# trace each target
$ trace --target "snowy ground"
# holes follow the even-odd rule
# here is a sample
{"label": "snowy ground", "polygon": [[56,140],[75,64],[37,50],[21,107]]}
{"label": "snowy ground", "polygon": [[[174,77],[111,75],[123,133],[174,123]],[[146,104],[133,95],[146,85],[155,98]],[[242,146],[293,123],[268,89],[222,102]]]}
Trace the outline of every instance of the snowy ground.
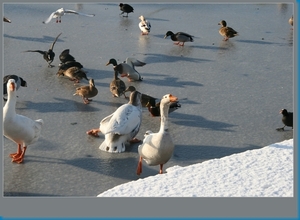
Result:
{"label": "snowy ground", "polygon": [[293,185],[293,139],[289,140],[267,146],[261,149],[251,150],[241,153],[232,155],[218,159],[214,159],[200,163],[184,167],[176,166],[168,168],[166,173],[162,175],[159,174],[120,185],[102,193],[97,197],[138,197],[142,196],[147,197],[292,197],[294,188]]}

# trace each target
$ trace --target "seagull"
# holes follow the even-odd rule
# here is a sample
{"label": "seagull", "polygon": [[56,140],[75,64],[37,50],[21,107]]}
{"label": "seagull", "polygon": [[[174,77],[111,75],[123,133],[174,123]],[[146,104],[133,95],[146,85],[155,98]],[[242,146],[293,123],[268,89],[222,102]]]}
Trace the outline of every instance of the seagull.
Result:
{"label": "seagull", "polygon": [[53,62],[55,55],[55,53],[53,51],[54,44],[55,44],[58,38],[62,33],[60,33],[55,39],[53,43],[51,45],[48,51],[34,50],[28,50],[23,52],[37,52],[43,55],[43,57],[46,61],[48,63],[48,67],[52,67],[54,66],[50,64]]}
{"label": "seagull", "polygon": [[48,20],[43,21],[44,24],[48,24],[51,20],[52,18],[56,18],[56,23],[61,23],[61,17],[66,14],[74,14],[86,16],[90,17],[94,17],[96,15],[94,14],[86,14],[82,13],[72,10],[61,8],[51,14],[47,19]]}

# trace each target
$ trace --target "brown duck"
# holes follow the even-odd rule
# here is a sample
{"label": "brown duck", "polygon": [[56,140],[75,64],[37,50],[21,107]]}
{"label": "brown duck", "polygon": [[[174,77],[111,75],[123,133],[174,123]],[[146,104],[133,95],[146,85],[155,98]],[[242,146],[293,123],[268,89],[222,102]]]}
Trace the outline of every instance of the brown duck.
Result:
{"label": "brown duck", "polygon": [[228,27],[227,28],[227,24],[225,20],[223,20],[217,24],[222,26],[219,30],[220,35],[224,37],[224,39],[222,40],[226,41],[230,38],[232,38],[238,35],[238,32],[233,29],[234,28]]}
{"label": "brown duck", "polygon": [[95,88],[94,80],[92,79],[89,80],[89,85],[87,86],[83,86],[76,88],[76,92],[72,95],[78,95],[82,97],[84,104],[88,104],[93,99],[88,99],[94,97],[98,94],[98,91],[96,87]]}
{"label": "brown duck", "polygon": [[71,81],[76,81],[74,82],[79,83],[80,80],[84,78],[84,79],[89,80],[87,77],[85,72],[81,69],[77,67],[71,67],[65,70],[61,69],[58,70],[57,75],[60,76],[64,76],[68,77]]}

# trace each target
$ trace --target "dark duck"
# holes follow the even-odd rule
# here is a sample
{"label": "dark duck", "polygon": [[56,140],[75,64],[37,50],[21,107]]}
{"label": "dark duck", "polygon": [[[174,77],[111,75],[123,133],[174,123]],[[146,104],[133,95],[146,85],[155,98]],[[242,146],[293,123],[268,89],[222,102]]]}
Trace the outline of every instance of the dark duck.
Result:
{"label": "dark duck", "polygon": [[46,61],[48,63],[48,67],[52,67],[54,66],[50,64],[53,62],[55,55],[54,51],[53,53],[53,48],[58,38],[62,33],[60,33],[55,39],[53,43],[51,45],[48,51],[34,50],[28,50],[23,52],[37,52],[43,55],[43,57]]}
{"label": "dark duck", "polygon": [[119,3],[121,4],[119,4],[120,10],[123,11],[119,14],[121,15],[125,13],[127,13],[127,15],[123,15],[123,17],[128,17],[128,13],[133,13],[134,10],[133,7],[128,4]]}
{"label": "dark duck", "polygon": [[279,128],[278,128],[275,130],[282,131],[283,131],[286,126],[294,128],[293,127],[293,112],[289,112],[285,109],[282,109],[279,113],[283,115],[282,117],[282,121],[284,125],[283,127]]}

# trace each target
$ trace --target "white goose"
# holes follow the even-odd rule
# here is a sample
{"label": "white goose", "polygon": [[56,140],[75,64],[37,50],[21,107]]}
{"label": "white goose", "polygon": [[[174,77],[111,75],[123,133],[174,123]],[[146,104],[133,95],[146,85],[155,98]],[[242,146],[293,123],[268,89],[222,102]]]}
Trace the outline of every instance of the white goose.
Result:
{"label": "white goose", "polygon": [[[22,115],[18,115],[15,110],[17,97],[16,94],[16,90],[17,86],[14,79],[9,79],[7,83],[8,100],[3,108],[3,130],[4,136],[14,142],[18,145],[17,152],[9,155],[12,157],[12,162],[21,163],[23,162],[23,160],[27,146],[32,144],[37,141],[40,135],[42,126],[44,123],[42,119],[34,120],[31,119]],[[23,150],[22,148],[23,145]]]}
{"label": "white goose", "polygon": [[93,17],[96,15],[94,14],[87,14],[79,12],[73,10],[63,9],[65,8],[61,8],[52,13],[51,14],[45,21],[43,21],[44,24],[48,24],[53,18],[56,18],[56,23],[61,23],[61,17],[66,14],[75,14],[84,16]]}
{"label": "white goose", "polygon": [[168,125],[167,123],[169,107],[172,102],[177,102],[178,98],[170,94],[165,94],[160,103],[161,121],[160,128],[159,132],[155,133],[149,130],[146,132],[145,137],[142,144],[138,148],[138,152],[140,156],[137,168],[137,176],[142,172],[142,160],[145,160],[147,164],[151,166],[160,165],[160,169],[159,173],[162,174],[163,172],[163,164],[169,161],[172,156],[174,149],[174,144],[171,137],[170,133],[168,131]]}
{"label": "white goose", "polygon": [[141,123],[142,119],[142,113],[141,100],[140,102],[141,94],[137,91],[135,91],[130,94],[130,99],[128,103],[121,106],[112,114],[104,118],[100,123],[100,127],[97,129],[91,129],[86,133],[90,135],[98,136],[98,132],[102,132],[105,136],[105,139],[98,149],[112,153],[120,153],[125,151],[125,143],[129,141],[132,143],[140,142],[141,141],[134,137],[136,136],[140,128]]}
{"label": "white goose", "polygon": [[149,21],[148,22],[142,14],[139,18],[141,21],[139,23],[139,27],[142,32],[141,34],[144,35],[148,35],[150,31],[151,27],[151,25]]}

